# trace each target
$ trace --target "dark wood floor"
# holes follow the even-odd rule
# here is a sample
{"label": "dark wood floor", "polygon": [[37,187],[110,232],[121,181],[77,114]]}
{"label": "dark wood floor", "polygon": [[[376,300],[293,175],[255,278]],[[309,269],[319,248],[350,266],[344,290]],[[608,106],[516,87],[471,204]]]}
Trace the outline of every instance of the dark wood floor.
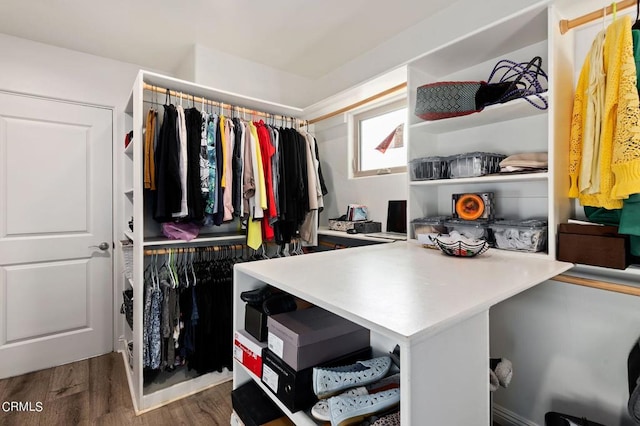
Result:
{"label": "dark wood floor", "polygon": [[230,394],[232,386],[229,382],[175,402],[139,416],[135,415],[128,386],[122,358],[117,352],[106,355],[12,378],[0,380],[0,405],[7,401],[32,402],[32,408],[36,409],[36,402],[42,402],[42,412],[5,412],[6,404],[0,406],[0,426],[62,425],[66,426],[77,425],[177,425],[229,425],[232,408]]}

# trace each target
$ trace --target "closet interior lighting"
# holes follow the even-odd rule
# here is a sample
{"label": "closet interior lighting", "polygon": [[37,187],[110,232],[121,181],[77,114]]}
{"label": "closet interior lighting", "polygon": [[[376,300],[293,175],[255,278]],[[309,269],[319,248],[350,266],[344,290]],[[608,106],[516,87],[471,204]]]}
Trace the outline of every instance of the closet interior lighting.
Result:
{"label": "closet interior lighting", "polygon": [[[570,20],[561,20],[559,24],[560,28],[560,33],[564,34],[571,29],[593,21],[603,17],[605,13],[608,15],[612,14],[614,10],[614,2],[610,6],[606,7],[606,13],[604,8],[599,9],[592,12]],[[637,0],[625,0],[615,3],[615,10],[621,10],[636,5]]]}
{"label": "closet interior lighting", "polygon": [[307,121],[298,119],[294,117],[285,116],[254,110],[217,101],[211,100],[201,97],[188,94],[184,92],[176,91],[150,84],[144,82],[144,90],[155,92],[163,95],[168,93],[170,97],[174,97],[183,99],[194,104],[212,105],[221,109],[241,113],[244,115],[257,116],[282,121],[284,126],[285,123],[296,123],[297,127],[300,127],[308,125]]}

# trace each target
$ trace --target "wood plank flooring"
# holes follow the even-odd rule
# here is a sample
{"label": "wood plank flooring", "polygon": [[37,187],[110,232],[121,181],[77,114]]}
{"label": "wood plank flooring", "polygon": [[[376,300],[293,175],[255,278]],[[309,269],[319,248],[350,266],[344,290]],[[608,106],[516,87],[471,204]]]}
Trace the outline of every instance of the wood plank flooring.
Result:
{"label": "wood plank flooring", "polygon": [[106,355],[16,377],[0,380],[0,404],[8,401],[31,402],[34,410],[37,402],[42,402],[42,411],[6,412],[0,407],[0,426],[68,426],[79,425],[120,426],[124,425],[147,426],[160,426],[229,425],[232,408],[230,395],[232,388],[231,381],[138,416],[134,413],[121,354],[112,353]]}
{"label": "wood plank flooring", "polygon": [[229,425],[232,408],[230,395],[232,387],[231,381],[136,417],[133,408],[121,354],[113,353],[106,355],[16,377],[0,380],[0,403],[15,401],[24,403],[32,402],[31,409],[36,410],[36,402],[42,402],[42,411],[5,412],[3,408],[9,406],[0,406],[0,426],[47,426],[96,425],[107,426],[134,425],[139,426],[178,425]]}

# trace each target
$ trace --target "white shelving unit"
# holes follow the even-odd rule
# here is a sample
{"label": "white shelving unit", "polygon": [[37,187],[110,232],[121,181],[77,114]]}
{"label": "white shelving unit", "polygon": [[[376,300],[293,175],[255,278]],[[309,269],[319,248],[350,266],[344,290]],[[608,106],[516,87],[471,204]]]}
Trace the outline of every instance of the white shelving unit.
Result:
{"label": "white shelving unit", "polygon": [[[143,148],[144,122],[152,97],[144,88],[145,83],[183,93],[254,110],[293,117],[301,115],[301,110],[283,105],[246,97],[146,71],[140,71],[133,86],[130,98],[125,109],[125,123],[127,130],[132,129],[134,136],[120,157],[122,174],[120,193],[124,194],[120,219],[124,237],[133,242],[133,280],[128,280],[123,276],[118,279],[119,295],[125,288],[134,288],[134,317],[133,332],[128,326],[122,314],[118,329],[122,330],[120,350],[123,354],[135,412],[141,413],[230,380],[232,376],[230,371],[208,373],[196,377],[183,367],[171,373],[163,373],[161,382],[145,383],[143,378],[142,335],[144,253],[145,249],[157,247],[193,246],[197,245],[237,243],[246,240],[238,221],[218,227],[202,228],[200,236],[190,241],[170,240],[163,236],[160,225],[153,220],[151,209],[151,199],[143,188]],[[130,366],[127,344],[133,340],[132,362]],[[128,222],[133,217],[133,231],[129,231]],[[160,105],[159,116],[163,112]]]}
{"label": "white shelving unit", "polygon": [[[555,260],[555,243],[557,224],[568,219],[570,210],[566,197],[567,192],[566,173],[556,173],[556,169],[564,172],[568,147],[568,133],[557,129],[569,124],[571,109],[571,91],[565,90],[566,79],[571,79],[572,69],[565,61],[557,32],[557,17],[553,6],[537,4],[423,55],[408,64],[409,120],[408,141],[408,161],[422,157],[451,155],[479,151],[509,155],[524,152],[547,152],[549,159],[549,171],[545,173],[505,175],[470,178],[409,182],[408,221],[418,218],[451,214],[451,195],[455,193],[480,192],[495,192],[497,217],[510,219],[545,218],[548,222],[548,257]],[[548,90],[543,95],[550,107],[545,110],[536,108],[523,99],[487,107],[483,111],[465,116],[434,121],[424,121],[414,115],[417,89],[422,85],[442,81],[486,81],[495,64],[503,58],[518,62],[527,62],[536,56],[542,57],[542,67],[549,77]]]}
{"label": "white shelving unit", "polygon": [[[572,267],[572,264],[549,260],[546,256],[520,256],[516,253],[492,250],[473,260],[447,257],[436,251],[425,249],[409,241],[384,244],[236,265],[234,272],[234,329],[241,329],[244,324],[244,306],[239,293],[269,284],[370,329],[374,356],[388,353],[397,343],[401,349],[401,420],[406,425],[436,424],[441,425],[489,425],[489,308],[494,305]],[[284,407],[256,376],[236,363],[234,369],[234,388],[250,380],[256,381],[297,425],[315,425],[315,420],[303,411],[292,413]]]}

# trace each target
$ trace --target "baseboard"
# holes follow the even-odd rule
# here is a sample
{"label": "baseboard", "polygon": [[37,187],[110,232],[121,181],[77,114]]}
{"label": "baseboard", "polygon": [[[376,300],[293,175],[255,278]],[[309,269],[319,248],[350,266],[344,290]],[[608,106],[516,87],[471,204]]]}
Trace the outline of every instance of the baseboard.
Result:
{"label": "baseboard", "polygon": [[541,426],[537,424],[514,413],[499,405],[494,403],[493,406],[493,420],[498,423],[502,426]]}

